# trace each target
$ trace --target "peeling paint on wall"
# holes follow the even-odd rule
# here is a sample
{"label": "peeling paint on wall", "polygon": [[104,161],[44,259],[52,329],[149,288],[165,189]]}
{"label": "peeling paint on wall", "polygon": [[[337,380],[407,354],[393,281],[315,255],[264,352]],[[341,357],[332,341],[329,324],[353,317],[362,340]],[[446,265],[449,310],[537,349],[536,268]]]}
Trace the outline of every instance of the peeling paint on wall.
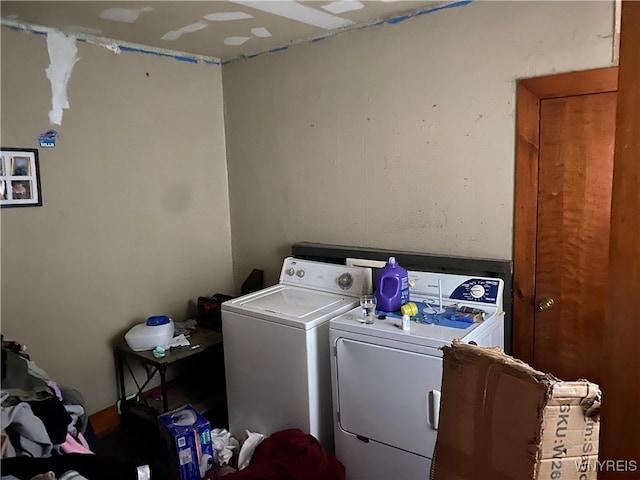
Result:
{"label": "peeling paint on wall", "polygon": [[96,45],[111,51],[115,54],[119,54],[121,53],[119,45],[115,43],[108,43],[100,41],[97,41],[85,39],[77,39],[80,41],[94,45]]}
{"label": "peeling paint on wall", "polygon": [[[169,58],[184,62],[197,64],[202,63],[209,65],[221,65],[221,60],[217,58],[200,55],[190,55],[183,52],[167,49],[156,48],[129,42],[125,42],[83,33],[72,34],[76,41],[83,42],[105,48],[117,54],[124,52],[132,52]],[[49,32],[58,31],[51,28],[38,25],[27,24],[19,21],[10,20],[3,17],[0,21],[1,25],[18,32],[29,33],[35,35],[47,36]]]}
{"label": "peeling paint on wall", "polygon": [[46,75],[51,84],[52,94],[52,108],[49,114],[49,119],[51,124],[61,125],[63,109],[69,109],[69,104],[67,94],[67,87],[74,65],[78,61],[77,54],[76,40],[75,37],[65,35],[59,32],[51,30],[47,34],[47,46],[50,59],[50,64],[46,71]]}
{"label": "peeling paint on wall", "polygon": [[149,12],[153,10],[153,7],[141,7],[136,9],[118,8],[113,8],[107,9],[101,12],[99,16],[104,19],[118,22],[127,23],[135,23],[141,13]]}

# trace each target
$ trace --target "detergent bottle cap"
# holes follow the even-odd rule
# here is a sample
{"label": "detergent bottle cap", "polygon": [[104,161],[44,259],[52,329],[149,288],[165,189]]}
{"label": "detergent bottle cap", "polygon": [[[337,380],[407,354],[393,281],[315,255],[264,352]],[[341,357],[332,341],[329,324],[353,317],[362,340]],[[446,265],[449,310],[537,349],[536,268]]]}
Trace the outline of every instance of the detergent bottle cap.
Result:
{"label": "detergent bottle cap", "polygon": [[403,315],[407,315],[411,317],[417,315],[418,311],[417,305],[413,302],[409,302],[404,305],[402,305],[400,310]]}
{"label": "detergent bottle cap", "polygon": [[395,265],[397,264],[396,259],[394,256],[390,256],[392,257],[389,257],[388,264],[391,265]]}
{"label": "detergent bottle cap", "polygon": [[170,318],[168,316],[160,315],[155,315],[157,316],[152,316],[147,318],[146,325],[149,326],[156,326],[168,324],[170,322]]}

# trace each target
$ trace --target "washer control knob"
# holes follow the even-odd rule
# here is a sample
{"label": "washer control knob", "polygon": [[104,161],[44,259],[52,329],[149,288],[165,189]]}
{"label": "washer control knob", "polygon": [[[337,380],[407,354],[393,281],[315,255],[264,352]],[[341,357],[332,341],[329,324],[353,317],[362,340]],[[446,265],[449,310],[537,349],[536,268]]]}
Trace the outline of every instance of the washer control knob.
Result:
{"label": "washer control knob", "polygon": [[296,273],[296,274],[299,278],[303,278],[305,275],[305,271],[303,270],[298,270]]}
{"label": "washer control knob", "polygon": [[342,290],[348,290],[353,284],[353,278],[352,274],[348,273],[344,273],[339,276],[337,281],[339,286]]}
{"label": "washer control knob", "polygon": [[485,294],[485,290],[484,286],[478,284],[471,287],[470,292],[472,297],[477,299],[482,298]]}
{"label": "washer control knob", "polygon": [[291,266],[290,268],[288,268],[285,272],[287,275],[292,276],[294,275],[295,271]]}

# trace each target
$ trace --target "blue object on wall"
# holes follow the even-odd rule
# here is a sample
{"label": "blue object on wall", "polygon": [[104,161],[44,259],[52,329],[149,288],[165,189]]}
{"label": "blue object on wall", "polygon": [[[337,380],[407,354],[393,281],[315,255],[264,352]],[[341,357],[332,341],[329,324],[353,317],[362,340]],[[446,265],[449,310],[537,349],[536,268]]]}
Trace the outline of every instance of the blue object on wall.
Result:
{"label": "blue object on wall", "polygon": [[41,148],[51,148],[55,147],[56,143],[57,131],[50,129],[40,135],[38,139]]}

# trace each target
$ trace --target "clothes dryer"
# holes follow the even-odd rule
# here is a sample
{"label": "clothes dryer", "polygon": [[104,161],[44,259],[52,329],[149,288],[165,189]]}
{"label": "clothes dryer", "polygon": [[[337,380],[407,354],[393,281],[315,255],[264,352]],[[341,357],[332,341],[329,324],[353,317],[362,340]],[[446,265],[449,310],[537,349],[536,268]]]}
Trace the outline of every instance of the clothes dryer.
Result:
{"label": "clothes dryer", "polygon": [[287,258],[283,264],[278,284],[267,288],[223,303],[221,308],[229,425],[232,436],[243,438],[247,430],[269,435],[283,429],[298,428],[316,437],[328,451],[333,452],[333,439],[329,336],[329,320],[358,306],[360,295],[371,293],[372,285],[371,269]]}
{"label": "clothes dryer", "polygon": [[[384,319],[376,319],[374,324],[362,324],[360,309],[355,309],[330,321],[330,334],[335,446],[335,456],[345,465],[347,480],[396,479],[408,480],[429,478],[438,425],[442,371],[442,346],[450,344],[454,338],[484,346],[504,346],[504,333],[502,303],[503,283],[501,279],[437,273],[409,271],[410,301],[417,303],[422,324],[412,320],[410,331],[402,331],[399,315],[389,315]],[[459,322],[458,312],[472,312],[483,311],[482,320],[476,323]]]}

